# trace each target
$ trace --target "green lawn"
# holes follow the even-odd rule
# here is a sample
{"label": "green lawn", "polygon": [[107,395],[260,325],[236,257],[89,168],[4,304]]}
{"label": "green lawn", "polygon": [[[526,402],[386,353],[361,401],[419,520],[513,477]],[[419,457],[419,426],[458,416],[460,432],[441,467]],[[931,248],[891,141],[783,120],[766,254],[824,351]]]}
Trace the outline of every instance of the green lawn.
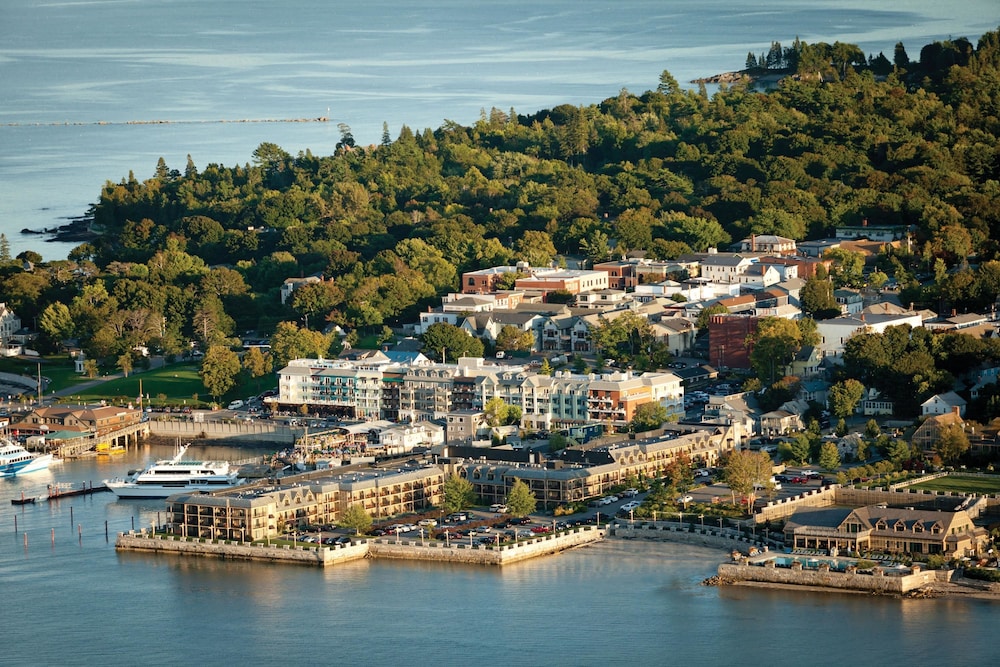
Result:
{"label": "green lawn", "polygon": [[918,483],[907,487],[922,490],[966,493],[989,494],[1000,493],[1000,475],[985,478],[950,475],[949,476]]}
{"label": "green lawn", "polygon": [[[90,402],[103,399],[114,402],[135,401],[139,394],[139,386],[141,380],[143,396],[149,395],[149,405],[177,405],[211,401],[211,397],[207,392],[198,374],[197,366],[190,364],[174,364],[161,368],[130,375],[129,377],[110,380],[62,399],[67,402]],[[198,401],[193,398],[198,395]],[[166,400],[159,397],[165,396]]]}
{"label": "green lawn", "polygon": [[38,374],[51,380],[47,390],[52,391],[67,388],[84,381],[75,371],[75,364],[66,354],[31,360],[20,358],[0,358],[0,372],[4,372],[28,376],[34,379]]}

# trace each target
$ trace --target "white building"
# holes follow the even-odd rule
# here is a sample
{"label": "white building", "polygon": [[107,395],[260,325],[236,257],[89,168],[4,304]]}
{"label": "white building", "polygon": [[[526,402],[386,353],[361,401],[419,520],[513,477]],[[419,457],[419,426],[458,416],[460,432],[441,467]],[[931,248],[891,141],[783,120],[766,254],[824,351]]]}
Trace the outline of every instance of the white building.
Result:
{"label": "white building", "polygon": [[909,311],[901,314],[871,314],[863,313],[857,316],[843,316],[817,322],[817,330],[821,338],[818,348],[822,357],[839,357],[843,355],[845,342],[853,336],[859,333],[884,333],[886,329],[892,326],[908,325],[914,328],[922,327],[922,319],[919,313]]}

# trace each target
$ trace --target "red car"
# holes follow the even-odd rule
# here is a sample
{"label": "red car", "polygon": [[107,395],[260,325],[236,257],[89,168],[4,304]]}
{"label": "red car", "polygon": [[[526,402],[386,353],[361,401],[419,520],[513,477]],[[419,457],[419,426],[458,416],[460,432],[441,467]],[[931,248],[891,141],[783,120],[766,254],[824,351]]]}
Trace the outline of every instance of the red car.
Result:
{"label": "red car", "polygon": [[551,528],[547,526],[535,526],[530,529],[532,533],[539,534],[551,533]]}

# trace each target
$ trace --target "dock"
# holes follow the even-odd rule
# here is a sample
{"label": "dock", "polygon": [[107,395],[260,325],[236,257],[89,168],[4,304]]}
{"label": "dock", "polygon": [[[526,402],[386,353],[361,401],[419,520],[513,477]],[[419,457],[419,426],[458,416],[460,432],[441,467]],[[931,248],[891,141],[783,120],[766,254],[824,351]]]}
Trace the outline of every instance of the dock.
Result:
{"label": "dock", "polygon": [[48,485],[48,501],[69,497],[91,495],[91,494],[109,491],[108,487],[103,484],[95,487],[91,481],[89,487],[85,481],[79,488],[69,483],[60,483]]}

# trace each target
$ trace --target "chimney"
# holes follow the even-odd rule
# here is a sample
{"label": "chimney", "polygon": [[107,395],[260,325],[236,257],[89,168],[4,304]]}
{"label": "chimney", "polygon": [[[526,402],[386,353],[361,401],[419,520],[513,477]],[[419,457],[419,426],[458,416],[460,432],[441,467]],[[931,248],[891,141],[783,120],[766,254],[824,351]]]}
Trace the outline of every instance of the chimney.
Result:
{"label": "chimney", "polygon": [[961,417],[960,408],[959,406],[952,406],[952,410],[953,414],[957,417]]}
{"label": "chimney", "polygon": [[868,225],[868,219],[866,218],[864,218],[862,222],[862,226],[865,227],[869,226]]}

